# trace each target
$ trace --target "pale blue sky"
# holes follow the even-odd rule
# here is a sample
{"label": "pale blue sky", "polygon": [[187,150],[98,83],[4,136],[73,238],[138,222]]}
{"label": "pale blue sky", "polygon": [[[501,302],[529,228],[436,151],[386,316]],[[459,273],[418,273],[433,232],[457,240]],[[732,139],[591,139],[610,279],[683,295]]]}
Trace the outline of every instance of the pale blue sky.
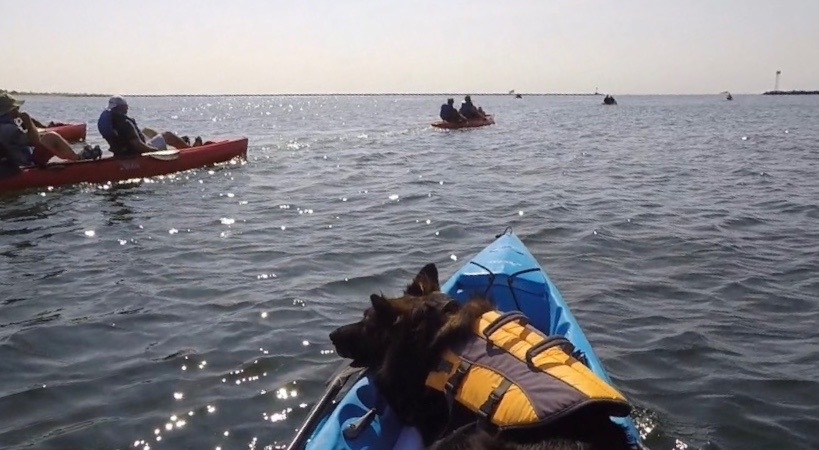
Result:
{"label": "pale blue sky", "polygon": [[782,70],[781,89],[819,89],[819,0],[606,0],[446,0],[367,1],[345,0],[91,0],[63,1],[47,0],[3,1],[0,27],[3,33],[0,88],[22,90],[135,94],[469,92],[590,92],[595,89],[616,94],[692,94],[724,91],[756,93],[773,89],[775,70]]}

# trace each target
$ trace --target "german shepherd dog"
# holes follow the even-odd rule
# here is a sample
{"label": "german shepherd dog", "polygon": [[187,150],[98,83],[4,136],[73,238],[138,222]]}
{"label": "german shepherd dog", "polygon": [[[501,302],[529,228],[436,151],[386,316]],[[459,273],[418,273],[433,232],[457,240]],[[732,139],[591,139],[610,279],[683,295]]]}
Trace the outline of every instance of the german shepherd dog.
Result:
{"label": "german shepherd dog", "polygon": [[450,407],[444,394],[426,387],[425,380],[429,372],[435,368],[443,352],[452,345],[471,336],[473,323],[484,313],[494,308],[487,298],[474,298],[462,306],[440,291],[437,267],[428,263],[414,278],[400,298],[389,298],[375,294],[370,297],[372,306],[367,309],[359,322],[340,327],[329,335],[339,356],[352,359],[352,366],[372,368],[377,389],[404,423],[415,426],[420,432],[426,445],[434,449],[527,450],[626,450],[630,448],[623,433],[603,412],[588,408],[546,425],[532,429],[499,432],[478,424],[477,416],[456,402]]}

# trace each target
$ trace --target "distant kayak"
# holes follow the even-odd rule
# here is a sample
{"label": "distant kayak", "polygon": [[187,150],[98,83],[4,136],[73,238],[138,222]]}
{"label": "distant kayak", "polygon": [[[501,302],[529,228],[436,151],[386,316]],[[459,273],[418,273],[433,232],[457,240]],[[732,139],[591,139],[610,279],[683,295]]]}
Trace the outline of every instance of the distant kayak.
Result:
{"label": "distant kayak", "polygon": [[33,167],[23,168],[20,172],[0,178],[0,192],[40,187],[67,185],[85,182],[100,183],[157,176],[182,171],[226,161],[238,156],[247,156],[248,138],[237,139],[221,141],[181,150],[167,150],[126,157],[112,157],[100,159],[50,164],[44,168]]}
{"label": "distant kayak", "polygon": [[459,123],[454,122],[438,121],[431,124],[433,127],[447,129],[451,129],[468,128],[485,126],[490,125],[495,123],[493,115],[487,115],[485,119],[470,119],[465,122]]}
{"label": "distant kayak", "polygon": [[84,141],[86,138],[86,123],[78,123],[76,124],[58,124],[41,129],[43,131],[51,131],[56,133],[61,136],[70,143],[74,143]]}

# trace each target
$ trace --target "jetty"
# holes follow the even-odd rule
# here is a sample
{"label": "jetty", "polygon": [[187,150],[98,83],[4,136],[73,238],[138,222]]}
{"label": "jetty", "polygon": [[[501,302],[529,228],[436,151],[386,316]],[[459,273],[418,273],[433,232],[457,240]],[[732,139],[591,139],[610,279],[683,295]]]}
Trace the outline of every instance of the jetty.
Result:
{"label": "jetty", "polygon": [[786,91],[775,90],[771,91],[767,91],[762,94],[765,95],[819,95],[819,90],[808,91],[804,90],[796,90]]}

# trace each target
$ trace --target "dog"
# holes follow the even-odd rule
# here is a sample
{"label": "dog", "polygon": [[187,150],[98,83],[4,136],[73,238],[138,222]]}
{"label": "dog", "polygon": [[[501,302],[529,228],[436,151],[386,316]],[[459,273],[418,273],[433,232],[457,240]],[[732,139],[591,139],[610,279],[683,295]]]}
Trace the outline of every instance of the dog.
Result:
{"label": "dog", "polygon": [[494,307],[489,299],[481,297],[474,298],[462,305],[440,291],[437,267],[429,263],[421,269],[399,298],[389,298],[374,293],[370,298],[371,304],[360,321],[339,327],[329,335],[339,355],[352,360],[351,366],[370,368],[374,373],[374,381],[379,391],[404,423],[415,426],[421,434],[426,445],[433,449],[526,450],[626,450],[630,448],[622,431],[612,422],[604,411],[587,407],[540,427],[498,431],[479,422],[476,415],[456,402],[448,401],[444,393],[426,387],[425,380],[439,362],[444,351],[471,336],[474,322]]}

